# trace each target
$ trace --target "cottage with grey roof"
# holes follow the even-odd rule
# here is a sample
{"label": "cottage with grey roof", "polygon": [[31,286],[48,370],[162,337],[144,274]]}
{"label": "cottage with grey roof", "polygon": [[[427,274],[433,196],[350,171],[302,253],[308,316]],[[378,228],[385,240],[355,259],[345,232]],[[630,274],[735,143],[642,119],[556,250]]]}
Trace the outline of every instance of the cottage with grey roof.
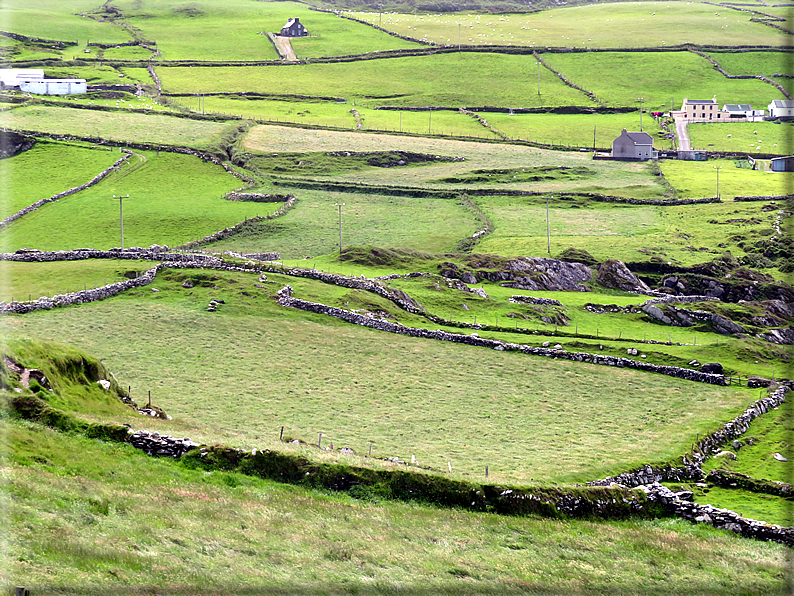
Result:
{"label": "cottage with grey roof", "polygon": [[629,132],[625,129],[623,129],[620,136],[613,141],[612,159],[623,160],[644,161],[650,159],[655,159],[656,155],[653,149],[653,138],[648,133],[642,132]]}
{"label": "cottage with grey roof", "polygon": [[794,118],[794,101],[790,100],[773,100],[768,107],[770,116],[772,119],[779,118]]}
{"label": "cottage with grey roof", "polygon": [[295,17],[288,20],[288,22],[282,27],[280,35],[286,37],[308,36],[308,31],[303,24],[299,22],[299,18]]}

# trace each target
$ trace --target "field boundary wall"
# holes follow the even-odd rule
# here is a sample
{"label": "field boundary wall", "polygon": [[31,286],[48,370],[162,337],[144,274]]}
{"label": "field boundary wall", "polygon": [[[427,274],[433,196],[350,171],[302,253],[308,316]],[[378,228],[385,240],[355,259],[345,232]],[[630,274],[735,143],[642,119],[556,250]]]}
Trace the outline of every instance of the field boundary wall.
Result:
{"label": "field boundary wall", "polygon": [[98,183],[132,156],[132,151],[126,150],[122,150],[126,154],[119,158],[115,163],[104,170],[87,183],[56,194],[48,198],[42,199],[24,208],[0,222],[0,230],[12,222],[48,203],[53,202],[86,189]]}

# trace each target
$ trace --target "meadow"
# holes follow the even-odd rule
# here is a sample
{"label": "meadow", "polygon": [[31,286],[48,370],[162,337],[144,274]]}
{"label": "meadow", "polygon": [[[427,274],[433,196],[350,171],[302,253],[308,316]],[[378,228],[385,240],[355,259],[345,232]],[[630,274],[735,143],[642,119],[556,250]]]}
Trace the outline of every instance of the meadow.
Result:
{"label": "meadow", "polygon": [[[418,167],[369,168],[335,173],[334,180],[345,182],[465,191],[469,188],[489,187],[548,192],[592,192],[641,198],[663,198],[667,190],[648,168],[647,164],[604,161],[594,162],[588,153],[552,151],[514,144],[472,142],[446,139],[381,134],[370,135],[353,132],[305,130],[276,126],[253,126],[241,141],[242,147],[247,152],[264,156],[273,153],[335,152],[344,151],[369,152],[404,151],[464,159],[450,162],[428,163]],[[554,175],[546,172],[540,180],[532,181],[526,171],[555,169],[559,167],[588,170],[584,176]],[[471,180],[473,172],[482,170],[502,171],[510,171],[509,175],[500,177],[499,183],[490,184]]]}
{"label": "meadow", "polygon": [[165,93],[196,93],[200,91],[249,92],[291,94],[302,96],[346,98],[348,102],[367,107],[384,106],[438,106],[455,107],[492,105],[510,107],[549,107],[565,105],[592,106],[592,101],[584,94],[563,84],[558,77],[546,69],[541,69],[541,97],[537,95],[537,63],[533,56],[515,56],[500,54],[453,53],[439,55],[374,59],[351,62],[303,64],[280,67],[216,67],[210,68],[161,66],[156,69]]}
{"label": "meadow", "polygon": [[717,195],[717,172],[719,167],[719,194],[724,200],[733,196],[742,196],[749,193],[755,196],[784,195],[788,193],[792,183],[792,173],[775,173],[749,169],[745,167],[737,167],[737,162],[730,159],[719,159],[706,162],[688,162],[668,160],[659,164],[665,177],[676,189],[677,195],[682,198],[692,198]]}
{"label": "meadow", "polygon": [[236,130],[238,123],[230,124],[219,122],[191,120],[152,114],[129,113],[122,111],[100,111],[65,107],[68,102],[64,101],[64,107],[45,105],[24,106],[0,113],[0,126],[27,131],[37,131],[86,137],[103,138],[111,140],[186,146],[201,149],[207,148],[214,143],[224,134]]}
{"label": "meadow", "polygon": [[118,201],[111,199],[113,195],[131,195],[123,203],[125,246],[178,245],[199,238],[257,215],[268,215],[277,209],[278,203],[248,203],[223,200],[225,193],[241,186],[243,182],[229,175],[224,169],[193,156],[166,153],[140,152],[145,161],[141,164],[139,156],[132,158],[127,165],[95,186],[29,213],[0,232],[0,242],[9,252],[24,247],[38,247],[50,249],[87,248],[107,249],[120,246]]}
{"label": "meadow", "polygon": [[[22,209],[40,200],[85,183],[110,166],[121,156],[104,148],[97,148],[88,144],[51,142],[38,140],[32,149],[22,153],[12,159],[0,160],[0,170],[3,182],[0,186],[0,221]],[[42,177],[29,175],[32,171],[48,173]]]}
{"label": "meadow", "polygon": [[734,594],[738,589],[760,595],[780,593],[784,586],[786,549],[781,545],[743,540],[713,528],[673,519],[602,522],[515,517],[441,509],[418,504],[352,499],[230,473],[190,470],[170,460],[149,458],[132,449],[59,433],[34,425],[0,420],[0,450],[6,454],[3,471],[7,478],[7,513],[16,523],[7,545],[4,581],[10,585],[25,585],[33,592],[148,594],[155,591],[212,595],[239,589],[286,594],[408,593],[483,594],[524,594],[529,589],[536,593],[643,594],[698,591],[703,594]]}
{"label": "meadow", "polygon": [[514,114],[494,113],[482,114],[494,128],[511,138],[556,145],[591,148],[595,145],[598,148],[607,148],[611,151],[612,143],[621,133],[624,128],[630,131],[644,131],[654,137],[654,147],[658,149],[669,148],[671,142],[659,137],[661,130],[656,120],[646,113],[640,118],[639,109],[634,112],[615,114]]}
{"label": "meadow", "polygon": [[131,2],[114,2],[122,11],[126,22],[140,29],[145,37],[156,41],[164,60],[232,60],[247,61],[278,60],[279,56],[264,33],[278,33],[287,20],[294,17],[300,18],[312,37],[292,41],[298,58],[359,54],[383,50],[418,47],[417,43],[405,41],[363,25],[341,20],[333,14],[310,10],[307,5],[295,2],[257,2],[253,0],[230,0],[220,4],[206,0],[186,4],[179,0]]}
{"label": "meadow", "polygon": [[[789,54],[781,52],[709,52],[710,56],[727,72],[732,75],[764,75],[783,74],[794,75]],[[789,79],[775,78],[776,82],[790,89],[791,83]],[[755,108],[760,109],[761,105]]]}
{"label": "meadow", "polygon": [[568,79],[596,95],[600,101],[609,106],[639,106],[639,98],[643,97],[643,108],[652,111],[669,111],[671,104],[674,109],[680,109],[683,99],[709,99],[715,96],[720,103],[747,103],[757,106],[766,106],[774,99],[785,99],[780,91],[774,87],[756,79],[728,79],[714,69],[711,63],[694,53],[683,51],[679,52],[638,52],[634,53],[604,52],[597,53],[598,61],[594,64],[591,54],[556,54],[546,53],[542,57],[550,66],[563,73]]}
{"label": "meadow", "polygon": [[463,45],[523,46],[528,47],[616,48],[659,47],[691,43],[707,45],[786,45],[783,33],[750,20],[754,15],[725,8],[719,9],[702,2],[662,4],[658,2],[618,2],[614,3],[557,8],[529,14],[473,14],[469,13],[411,14],[364,12],[350,12],[352,16],[397,33],[439,45],[457,45],[460,38]]}
{"label": "meadow", "polygon": [[7,302],[14,300],[21,301],[59,294],[69,293],[102,286],[121,281],[150,268],[150,264],[135,261],[106,259],[102,260],[70,261],[51,263],[4,262],[0,270],[0,301]]}
{"label": "meadow", "polygon": [[[84,16],[80,16],[81,13],[93,13],[99,6],[92,0],[76,0],[67,4],[57,0],[37,0],[33,2],[22,0],[9,0],[3,2],[3,29],[30,37],[85,44],[89,41],[107,43],[117,43],[129,41],[132,37],[120,26],[109,22],[102,23]],[[66,48],[65,53],[69,53],[72,49]]]}
{"label": "meadow", "polygon": [[[5,320],[8,334],[72,342],[100,358],[123,384],[131,384],[133,397],[152,391],[152,401],[175,418],[147,427],[208,442],[219,441],[245,448],[269,448],[284,425],[286,434],[314,444],[319,433],[338,448],[347,446],[362,454],[374,442],[373,456],[411,458],[439,472],[451,464],[457,476],[481,478],[487,464],[495,481],[518,483],[591,480],[650,461],[666,461],[687,450],[696,434],[706,432],[744,408],[756,395],[752,390],[707,385],[625,369],[613,369],[605,376],[602,367],[399,336],[353,326],[326,317],[278,307],[269,297],[288,282],[299,297],[372,310],[395,308],[377,297],[301,279],[270,274],[260,289],[255,275],[187,272],[159,278],[152,287],[101,302]],[[210,298],[222,298],[226,303],[215,313],[205,312]],[[200,281],[191,290],[180,287],[184,276]]]}
{"label": "meadow", "polygon": [[691,123],[687,127],[692,147],[712,151],[722,151],[740,154],[744,153],[755,154],[790,155],[792,151],[792,123],[768,122],[703,123]]}

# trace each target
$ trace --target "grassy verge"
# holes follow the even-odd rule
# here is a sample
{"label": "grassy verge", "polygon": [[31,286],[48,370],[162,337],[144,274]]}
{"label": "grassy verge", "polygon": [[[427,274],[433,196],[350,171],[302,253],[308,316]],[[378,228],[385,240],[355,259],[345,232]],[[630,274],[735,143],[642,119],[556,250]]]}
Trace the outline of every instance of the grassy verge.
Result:
{"label": "grassy verge", "polygon": [[216,594],[240,587],[242,577],[250,590],[297,594],[383,593],[389,591],[460,594],[499,594],[579,592],[612,594],[659,593],[696,590],[704,594],[732,594],[741,589],[758,594],[779,593],[783,583],[785,547],[744,540],[709,527],[673,520],[598,523],[510,517],[433,508],[415,504],[367,501],[287,486],[234,473],[188,470],[169,460],[153,460],[133,449],[60,434],[34,425],[3,421],[0,439],[5,454],[10,527],[5,574],[8,585],[24,585],[35,592],[144,594],[155,590],[173,593]]}

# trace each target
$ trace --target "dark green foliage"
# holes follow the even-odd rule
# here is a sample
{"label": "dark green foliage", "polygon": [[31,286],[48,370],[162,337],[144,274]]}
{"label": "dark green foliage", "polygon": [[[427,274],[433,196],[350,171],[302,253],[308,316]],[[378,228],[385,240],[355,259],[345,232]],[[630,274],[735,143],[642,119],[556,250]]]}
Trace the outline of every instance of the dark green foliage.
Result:
{"label": "dark green foliage", "polygon": [[594,171],[586,167],[548,166],[537,166],[539,167],[503,169],[485,169],[475,170],[466,175],[443,178],[438,181],[446,183],[464,183],[468,184],[485,183],[503,183],[536,182],[555,180],[568,180],[595,175]]}
{"label": "dark green foliage", "polygon": [[419,251],[414,250],[382,248],[371,246],[346,246],[339,257],[339,261],[346,261],[360,265],[381,267],[385,266],[397,269],[411,269],[420,270],[425,262],[436,259],[432,255]]}
{"label": "dark green foliage", "polygon": [[557,258],[560,260],[568,262],[578,262],[592,267],[598,265],[598,261],[586,250],[569,247],[562,251]]}

